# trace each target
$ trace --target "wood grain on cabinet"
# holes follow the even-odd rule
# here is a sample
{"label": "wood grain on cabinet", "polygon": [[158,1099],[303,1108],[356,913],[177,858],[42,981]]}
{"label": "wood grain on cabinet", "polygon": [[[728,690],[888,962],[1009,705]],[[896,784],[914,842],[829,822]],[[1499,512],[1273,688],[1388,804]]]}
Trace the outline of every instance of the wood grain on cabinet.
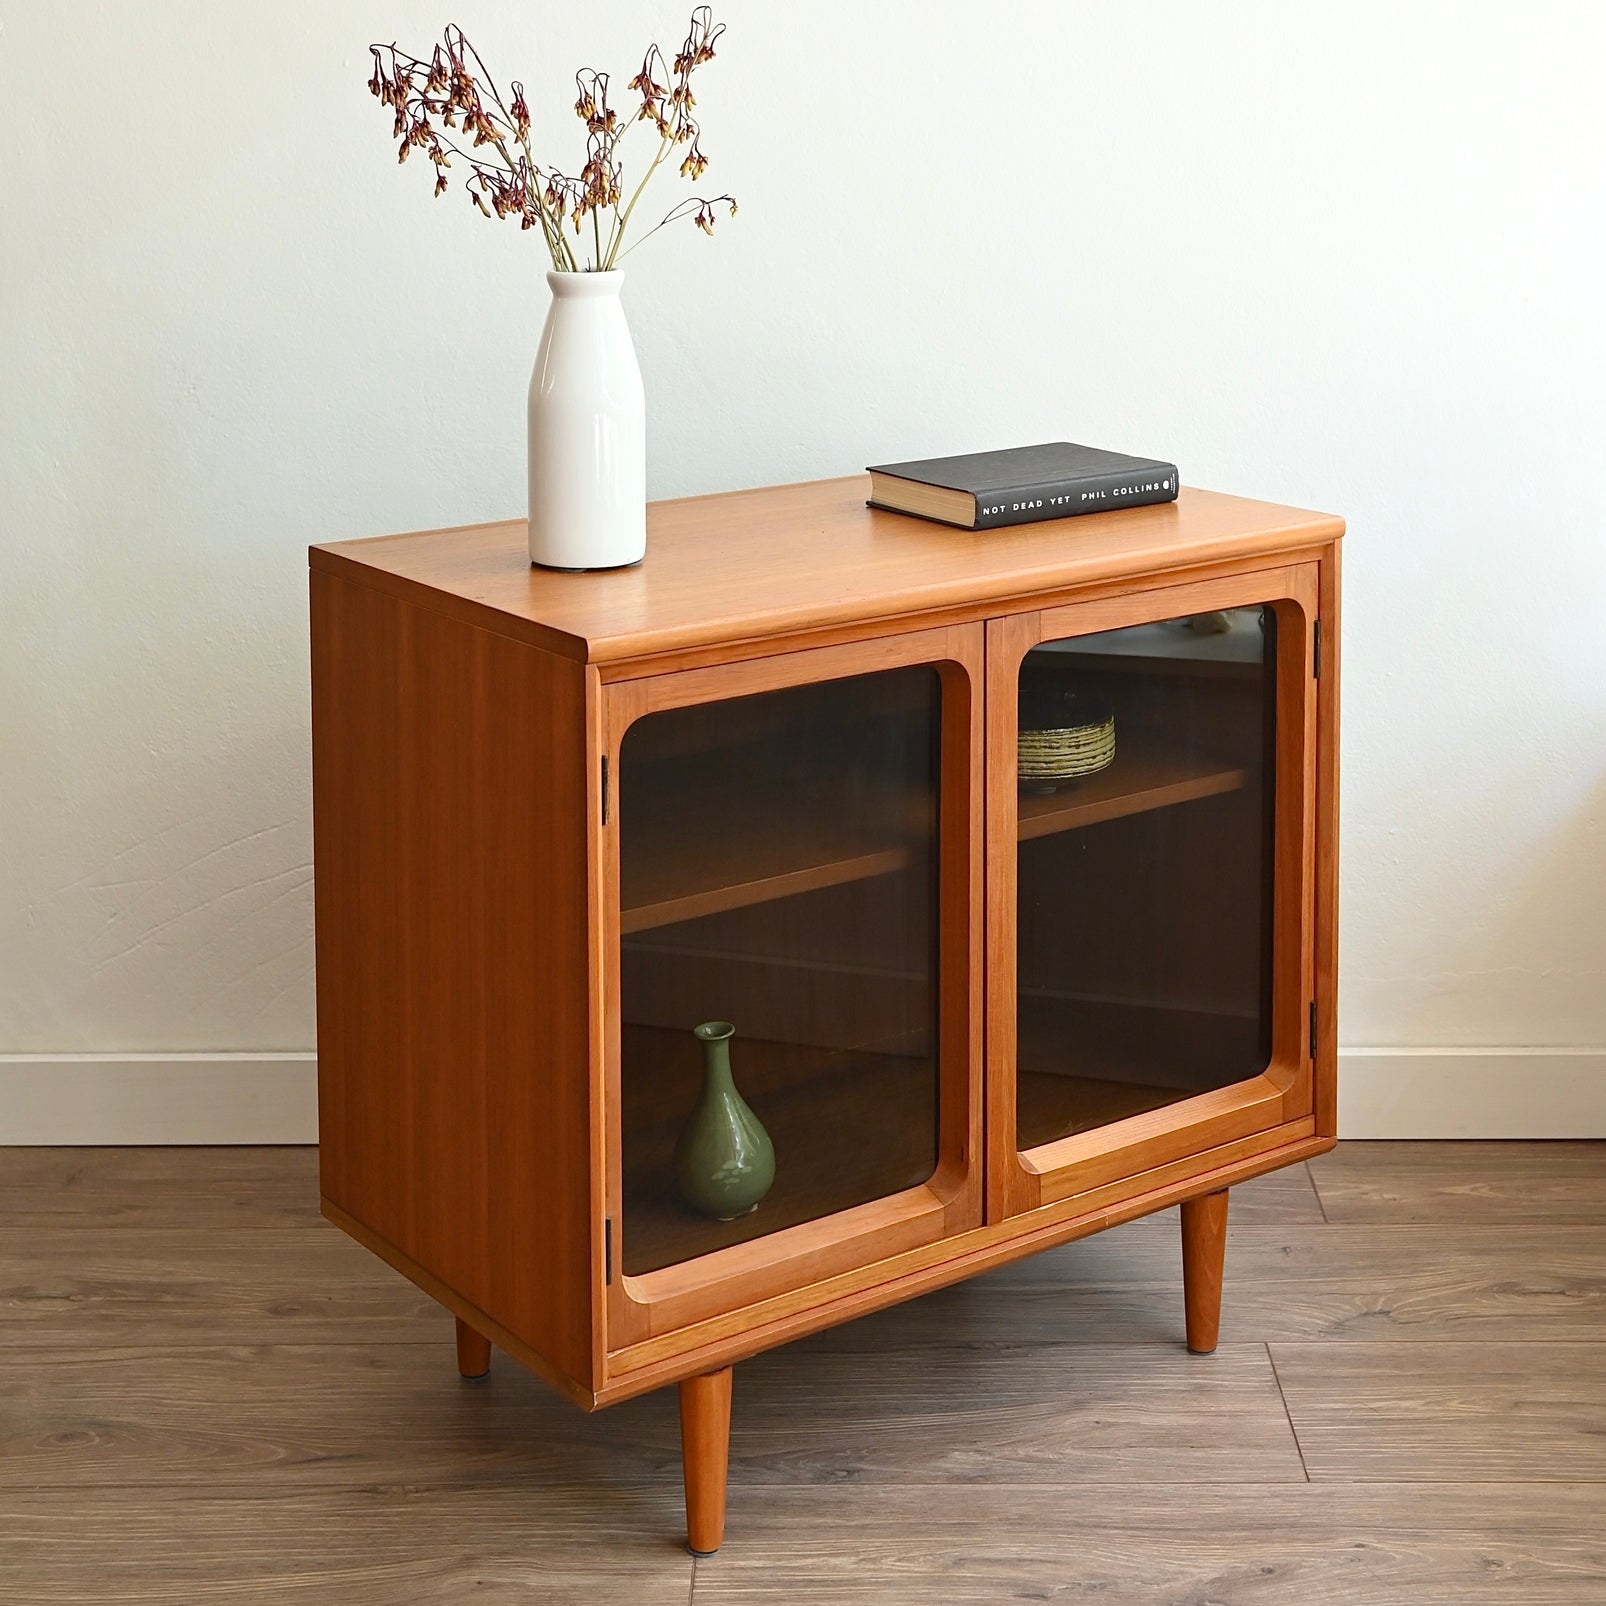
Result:
{"label": "wood grain on cabinet", "polygon": [[1022,599],[1139,575],[1155,580],[1173,571],[1221,563],[1239,564],[1330,541],[1343,530],[1334,516],[1186,488],[1175,503],[1032,524],[979,534],[865,506],[868,476],[852,477],[653,503],[648,512],[648,557],[641,566],[602,573],[570,574],[530,568],[523,520],[315,546],[311,560],[316,565],[577,660],[608,664],[677,652],[737,647],[752,657],[755,643],[834,628],[885,629],[885,621],[951,610],[955,622],[1012,611]]}
{"label": "wood grain on cabinet", "polygon": [[[864,507],[866,480],[856,477],[655,504],[642,566],[578,576],[531,569],[520,522],[331,544],[311,550],[314,784],[323,1212],[453,1312],[464,1374],[483,1372],[493,1344],[589,1409],[681,1383],[690,1539],[717,1546],[731,1365],[763,1350],[1145,1214],[1183,1203],[1190,1340],[1210,1339],[1226,1189],[1331,1149],[1335,1126],[1338,537],[1336,517],[1186,489],[1176,503],[977,534]],[[1121,642],[1094,647],[1090,673],[1125,688],[1116,762],[1063,794],[1021,796],[1015,780],[1017,672],[1042,642],[1246,606],[1264,608],[1277,655],[1274,706],[1237,665],[1137,661]],[[798,765],[719,766],[646,808],[622,784],[627,739],[696,777],[701,755],[765,718],[762,694],[843,682],[893,707],[916,669],[938,681],[936,778],[850,810]],[[626,1110],[624,1048],[683,1025],[679,999],[714,992],[742,1014],[752,1093],[790,1157],[762,1220],[714,1226],[689,1220],[664,1181],[693,1081],[669,1048]],[[1055,932],[1017,1012],[1016,888],[1021,856],[1132,840],[1165,825],[1168,885],[1199,917],[1100,957],[1097,926]],[[1266,934],[1260,1016],[1240,997],[1195,997],[1230,975],[1209,951],[1209,880],[1246,874],[1274,888],[1256,919]],[[1164,722],[1169,684],[1212,699],[1228,738],[1207,750]],[[1254,818],[1274,796],[1269,844],[1201,863],[1213,827]],[[1135,997],[1145,962],[1199,983],[1157,999]],[[746,940],[784,899],[792,922],[770,947]],[[1017,1131],[1016,1085],[1042,1091],[1039,1125]],[[1242,739],[1270,722],[1269,782]],[[1223,1086],[1218,1064],[1257,1056],[1264,1070]],[[1058,1033],[1086,1051],[1074,1066],[1038,1050]],[[627,812],[646,849],[622,866],[620,838]],[[1099,984],[1081,993],[1058,979],[1097,968]],[[845,957],[829,940],[846,923],[857,935]],[[1189,1044],[1219,1045],[1203,1070]],[[1112,908],[1111,878],[1086,882]]]}
{"label": "wood grain on cabinet", "polygon": [[571,1389],[591,1389],[590,1296],[595,1261],[587,1188],[589,1041],[583,816],[590,804],[580,665],[316,569],[312,577],[314,808],[322,1197],[327,1205],[433,1278],[474,1327],[487,1316]]}

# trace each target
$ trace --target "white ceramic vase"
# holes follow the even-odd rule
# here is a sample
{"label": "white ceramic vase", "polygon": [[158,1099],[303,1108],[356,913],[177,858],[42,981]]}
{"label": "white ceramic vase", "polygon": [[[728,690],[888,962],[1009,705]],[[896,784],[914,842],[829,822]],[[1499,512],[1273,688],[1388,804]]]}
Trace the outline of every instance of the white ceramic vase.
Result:
{"label": "white ceramic vase", "polygon": [[639,562],[645,554],[645,430],[643,382],[620,298],[623,272],[548,272],[552,299],[536,358],[528,395],[529,556],[533,565],[569,570],[617,568]]}

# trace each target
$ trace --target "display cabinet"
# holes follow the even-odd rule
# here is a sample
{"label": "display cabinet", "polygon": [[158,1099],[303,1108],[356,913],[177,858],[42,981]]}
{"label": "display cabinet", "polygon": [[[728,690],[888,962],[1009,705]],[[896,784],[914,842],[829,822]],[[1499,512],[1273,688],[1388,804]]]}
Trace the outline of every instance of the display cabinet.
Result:
{"label": "display cabinet", "polygon": [[[847,479],[653,505],[645,564],[599,575],[531,570],[521,524],[494,524],[313,548],[311,586],[321,1174],[324,1213],[454,1311],[462,1373],[482,1375],[498,1346],[587,1408],[679,1384],[691,1548],[720,1544],[733,1363],[778,1343],[1111,1224],[1181,1202],[1187,1343],[1214,1347],[1229,1185],[1322,1151],[1333,1143],[1339,519],[1187,489],[1176,503],[977,534],[865,507],[866,480]],[[724,1022],[735,1087],[774,1155],[757,1206],[697,1206],[696,1167],[736,1176],[747,1161],[691,1137],[706,1102],[702,1022]]]}

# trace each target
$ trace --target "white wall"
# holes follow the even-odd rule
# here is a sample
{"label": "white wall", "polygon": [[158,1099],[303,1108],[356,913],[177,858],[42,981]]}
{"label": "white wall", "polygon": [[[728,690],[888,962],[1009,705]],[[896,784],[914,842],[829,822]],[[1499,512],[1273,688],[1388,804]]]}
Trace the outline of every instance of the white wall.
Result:
{"label": "white wall", "polygon": [[[1188,481],[1347,515],[1342,1036],[1348,1046],[1411,1049],[1590,1049],[1606,1043],[1606,549],[1602,548],[1606,411],[1606,97],[1598,93],[1606,10],[1595,4],[1008,4],[729,0],[730,33],[700,86],[712,183],[743,202],[712,242],[684,227],[634,256],[626,296],[648,385],[653,496],[848,472],[870,461],[1061,436],[1176,457]],[[29,92],[0,134],[0,1045],[37,1093],[80,1057],[292,1055],[313,1044],[304,555],[307,542],[517,514],[522,504],[522,395],[546,298],[536,237],[481,220],[458,194],[432,202],[424,170],[395,165],[385,114],[364,90],[370,38],[424,45],[450,17],[528,86],[539,118],[576,149],[567,68],[593,61],[629,78],[647,37],[678,38],[680,3],[513,4],[0,1],[0,75]],[[1606,1081],[1606,1059],[1573,1054],[1570,1067]]]}

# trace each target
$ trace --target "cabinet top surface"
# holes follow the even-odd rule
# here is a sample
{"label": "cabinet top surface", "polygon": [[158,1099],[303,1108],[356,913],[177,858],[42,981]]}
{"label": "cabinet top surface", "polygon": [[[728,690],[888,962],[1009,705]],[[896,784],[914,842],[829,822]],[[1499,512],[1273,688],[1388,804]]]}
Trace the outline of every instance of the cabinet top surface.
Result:
{"label": "cabinet top surface", "polygon": [[1330,515],[1183,487],[1177,502],[975,532],[865,506],[869,476],[852,477],[650,503],[647,557],[632,569],[573,574],[530,567],[523,520],[327,544],[310,549],[311,565],[451,612],[571,658],[605,662],[1016,599],[1072,587],[1263,555],[1341,536],[1344,523]]}

